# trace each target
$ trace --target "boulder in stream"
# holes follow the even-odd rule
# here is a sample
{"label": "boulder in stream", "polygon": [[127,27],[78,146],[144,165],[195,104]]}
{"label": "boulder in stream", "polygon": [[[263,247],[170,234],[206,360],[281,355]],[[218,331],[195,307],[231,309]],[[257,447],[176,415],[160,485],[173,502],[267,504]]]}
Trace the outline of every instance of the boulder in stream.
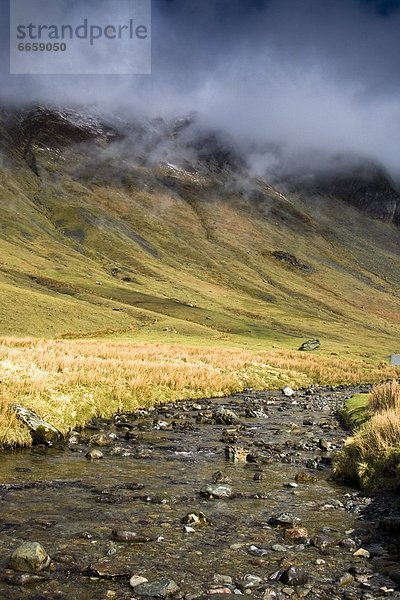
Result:
{"label": "boulder in stream", "polygon": [[42,419],[34,412],[20,405],[13,405],[12,408],[17,416],[29,429],[34,444],[43,444],[50,445],[55,442],[60,440],[62,436],[61,432],[48,422]]}

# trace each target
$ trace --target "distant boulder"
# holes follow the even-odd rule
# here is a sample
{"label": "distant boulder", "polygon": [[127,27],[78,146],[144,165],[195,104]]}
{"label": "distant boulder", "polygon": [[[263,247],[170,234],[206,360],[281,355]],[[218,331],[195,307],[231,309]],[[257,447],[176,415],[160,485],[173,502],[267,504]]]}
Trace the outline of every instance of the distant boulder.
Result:
{"label": "distant boulder", "polygon": [[310,339],[312,340],[308,340],[302,344],[299,348],[300,351],[314,351],[320,348],[320,341],[316,339]]}

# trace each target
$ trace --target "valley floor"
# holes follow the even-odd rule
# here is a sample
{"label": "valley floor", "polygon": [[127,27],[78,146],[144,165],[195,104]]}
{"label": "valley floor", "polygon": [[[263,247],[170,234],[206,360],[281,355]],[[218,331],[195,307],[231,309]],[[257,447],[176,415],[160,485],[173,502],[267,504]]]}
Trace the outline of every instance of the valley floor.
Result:
{"label": "valley floor", "polygon": [[239,348],[196,346],[164,343],[149,343],[119,340],[56,340],[1,338],[0,343],[0,443],[2,447],[30,445],[32,441],[28,429],[19,422],[12,409],[13,405],[18,404],[30,409],[65,434],[75,427],[85,425],[94,417],[108,417],[117,412],[124,412],[179,400],[225,396],[247,389],[277,389],[287,386],[300,388],[311,385],[332,385],[374,383],[390,378],[399,377],[399,369],[371,359],[287,350],[253,351]]}

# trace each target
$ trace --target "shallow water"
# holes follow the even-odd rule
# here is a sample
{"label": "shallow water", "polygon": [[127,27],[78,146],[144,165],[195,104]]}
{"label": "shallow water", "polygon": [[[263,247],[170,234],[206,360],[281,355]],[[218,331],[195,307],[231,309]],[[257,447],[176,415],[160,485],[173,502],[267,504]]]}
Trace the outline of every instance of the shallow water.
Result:
{"label": "shallow water", "polygon": [[[143,575],[150,581],[165,577],[175,580],[189,599],[222,586],[214,582],[215,574],[229,575],[244,592],[243,577],[247,574],[259,576],[262,580],[256,588],[246,590],[260,599],[268,586],[296,597],[308,594],[308,598],[361,597],[369,589],[356,580],[344,589],[338,585],[340,578],[353,567],[369,569],[368,560],[353,557],[354,550],[338,546],[341,539],[352,537],[358,547],[368,530],[368,524],[359,522],[357,513],[344,509],[353,491],[330,481],[329,453],[317,447],[320,437],[339,448],[346,434],[335,419],[335,410],[351,390],[320,391],[286,399],[281,393],[241,394],[230,398],[163,407],[151,413],[124,416],[137,440],[125,440],[126,430],[113,424],[96,424],[117,436],[111,448],[101,448],[105,458],[95,461],[86,460],[87,443],[94,430],[82,432],[82,442],[62,449],[38,448],[0,454],[0,484],[1,518],[0,550],[4,569],[12,552],[22,541],[39,541],[54,561],[48,580],[35,585],[15,586],[0,580],[0,598],[57,598],[79,600],[136,597],[129,585],[129,575]],[[308,545],[297,547],[283,540],[284,531],[270,526],[267,522],[272,515],[288,511],[299,518],[311,537],[322,533],[334,539],[335,545],[325,552]],[[230,462],[225,457],[226,440],[222,440],[223,430],[235,426],[204,423],[219,405],[234,410],[244,427],[238,434],[237,445],[247,447],[257,462]],[[303,565],[309,575],[309,583],[290,590],[282,584],[268,581],[284,559],[290,564]],[[231,479],[234,497],[225,499],[205,499],[198,494],[218,470]],[[212,524],[187,534],[181,521],[187,512],[203,511]],[[112,541],[113,529],[127,530],[159,540],[137,545]],[[316,483],[300,484],[296,488],[286,487],[301,470],[318,477]],[[129,455],[139,446],[152,452],[150,457],[112,456],[116,445]],[[375,590],[394,583],[374,572],[369,580]],[[255,556],[249,551],[252,545],[267,549],[266,557]],[[264,411],[265,417],[247,418],[246,410]],[[170,431],[158,430],[157,420],[174,426]],[[276,543],[287,547],[283,553],[270,549]],[[304,468],[309,459],[316,459],[316,469]],[[262,481],[254,481],[255,471],[262,472]]]}

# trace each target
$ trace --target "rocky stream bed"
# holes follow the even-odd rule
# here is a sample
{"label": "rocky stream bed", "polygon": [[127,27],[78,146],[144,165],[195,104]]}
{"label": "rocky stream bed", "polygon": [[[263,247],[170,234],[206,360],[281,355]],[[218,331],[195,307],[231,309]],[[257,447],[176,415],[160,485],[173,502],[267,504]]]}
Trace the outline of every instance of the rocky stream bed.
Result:
{"label": "rocky stream bed", "polygon": [[339,387],[307,389],[287,396],[281,392],[247,392],[223,399],[213,399],[163,406],[149,411],[141,410],[132,415],[118,415],[110,422],[94,421],[86,431],[72,433],[65,446],[4,452],[0,456],[0,599],[125,600],[133,598],[225,598],[230,595],[269,599],[400,598],[396,582],[400,583],[399,546],[400,523],[397,495],[369,496],[331,481],[331,454],[342,445],[346,435],[336,415],[344,400],[361,389]]}

